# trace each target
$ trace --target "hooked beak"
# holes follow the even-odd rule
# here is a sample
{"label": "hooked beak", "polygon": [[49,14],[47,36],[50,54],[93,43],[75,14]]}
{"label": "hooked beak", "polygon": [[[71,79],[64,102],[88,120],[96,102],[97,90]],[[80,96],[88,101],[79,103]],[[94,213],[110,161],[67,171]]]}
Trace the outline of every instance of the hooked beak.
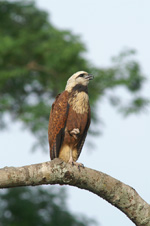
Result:
{"label": "hooked beak", "polygon": [[95,77],[91,74],[87,74],[85,78],[89,80],[91,80]]}

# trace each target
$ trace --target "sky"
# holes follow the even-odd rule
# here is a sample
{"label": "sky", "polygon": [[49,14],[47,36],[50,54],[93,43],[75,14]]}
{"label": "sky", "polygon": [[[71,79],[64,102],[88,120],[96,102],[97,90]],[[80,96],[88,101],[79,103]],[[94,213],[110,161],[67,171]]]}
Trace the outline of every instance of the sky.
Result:
{"label": "sky", "polygon": [[[150,25],[150,0],[115,0],[111,1],[93,0],[79,0],[73,1],[65,0],[61,1],[55,0],[36,0],[35,2],[39,8],[46,10],[50,15],[50,19],[55,26],[60,29],[69,29],[75,34],[80,35],[82,40],[86,45],[88,51],[86,57],[95,65],[99,67],[105,67],[111,64],[111,57],[118,54],[124,47],[132,48],[137,50],[137,59],[140,63],[143,71],[147,78],[147,82],[142,92],[146,97],[150,96],[150,70],[149,55]],[[98,103],[97,108],[98,113],[105,123],[102,128],[103,134],[92,138],[95,147],[88,147],[88,141],[84,147],[79,162],[82,162],[87,167],[101,171],[110,175],[135,188],[145,201],[150,202],[150,185],[149,176],[150,166],[149,162],[150,156],[150,116],[150,111],[137,115],[133,115],[127,118],[123,117],[109,105],[105,98],[102,103]],[[49,153],[44,154],[40,150],[33,153],[29,152],[34,141],[34,137],[28,130],[22,130],[22,124],[19,122],[10,123],[10,129],[7,131],[0,132],[0,149],[4,151],[0,151],[0,167],[9,166],[22,166],[47,161],[49,160]],[[119,210],[97,196],[87,191],[67,186],[68,192],[68,204],[71,210],[76,213],[82,213],[97,220],[101,226],[133,226],[134,224]],[[120,91],[120,95],[126,96],[125,92]]]}

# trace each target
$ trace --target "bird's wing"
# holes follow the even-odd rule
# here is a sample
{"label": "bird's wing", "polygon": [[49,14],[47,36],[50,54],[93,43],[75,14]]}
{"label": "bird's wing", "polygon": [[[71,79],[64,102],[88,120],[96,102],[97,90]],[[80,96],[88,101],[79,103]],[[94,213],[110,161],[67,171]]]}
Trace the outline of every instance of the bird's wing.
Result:
{"label": "bird's wing", "polygon": [[90,107],[89,105],[89,109],[87,121],[84,131],[84,132],[81,138],[79,143],[78,144],[77,149],[78,157],[79,157],[83,146],[85,141],[86,135],[87,137],[87,132],[90,125],[91,119],[91,114]]}
{"label": "bird's wing", "polygon": [[63,92],[57,96],[55,102],[53,103],[50,115],[48,130],[48,136],[50,148],[50,155],[51,159],[57,158],[59,155],[60,148],[64,138],[64,133],[66,122],[67,119],[69,106],[68,101],[68,93],[69,92],[65,91]]}

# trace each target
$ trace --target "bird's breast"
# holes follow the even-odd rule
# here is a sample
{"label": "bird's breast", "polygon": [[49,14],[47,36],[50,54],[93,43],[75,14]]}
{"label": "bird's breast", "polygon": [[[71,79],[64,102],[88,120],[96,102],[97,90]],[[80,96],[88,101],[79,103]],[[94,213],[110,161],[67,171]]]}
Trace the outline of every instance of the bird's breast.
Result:
{"label": "bird's breast", "polygon": [[75,92],[75,93],[71,98],[70,96],[68,103],[69,101],[69,103],[72,107],[75,112],[81,114],[85,113],[85,112],[87,113],[89,109],[89,98],[87,93],[83,92]]}

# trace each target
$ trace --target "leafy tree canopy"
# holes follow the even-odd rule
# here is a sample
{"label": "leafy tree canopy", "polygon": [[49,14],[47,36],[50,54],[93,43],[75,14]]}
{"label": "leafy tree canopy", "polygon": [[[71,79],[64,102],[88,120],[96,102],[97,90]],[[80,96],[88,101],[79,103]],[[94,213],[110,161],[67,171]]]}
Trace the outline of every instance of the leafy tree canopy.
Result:
{"label": "leafy tree canopy", "polygon": [[63,188],[55,189],[49,187],[48,189],[41,188],[31,188],[23,187],[21,188],[14,188],[8,189],[0,193],[0,220],[1,218],[0,225],[3,226],[33,226],[63,226],[61,225],[68,226],[93,226],[98,224],[93,220],[84,216],[79,215],[79,216],[73,214],[68,210],[66,202],[66,193]]}
{"label": "leafy tree canopy", "polygon": [[[95,111],[93,111],[96,101],[104,96],[108,97],[111,103],[124,113],[139,112],[149,102],[138,94],[145,82],[145,78],[141,71],[140,65],[131,57],[134,53],[134,51],[127,50],[115,57],[111,66],[107,68],[96,68],[85,58],[86,48],[79,36],[75,35],[70,31],[60,30],[54,27],[49,20],[47,13],[37,8],[33,1],[5,1],[1,0],[0,3],[0,117],[1,121],[0,128],[6,126],[3,115],[8,112],[13,120],[21,120],[27,128],[32,131],[41,145],[44,145],[47,140],[47,128],[51,103],[56,95],[64,89],[67,80],[75,71],[84,70],[94,74],[95,78],[91,83],[89,91],[92,110],[92,118],[96,119]],[[131,100],[124,106],[122,101],[118,96],[110,95],[106,95],[108,90],[113,90],[118,87],[123,87],[127,90]]]}

